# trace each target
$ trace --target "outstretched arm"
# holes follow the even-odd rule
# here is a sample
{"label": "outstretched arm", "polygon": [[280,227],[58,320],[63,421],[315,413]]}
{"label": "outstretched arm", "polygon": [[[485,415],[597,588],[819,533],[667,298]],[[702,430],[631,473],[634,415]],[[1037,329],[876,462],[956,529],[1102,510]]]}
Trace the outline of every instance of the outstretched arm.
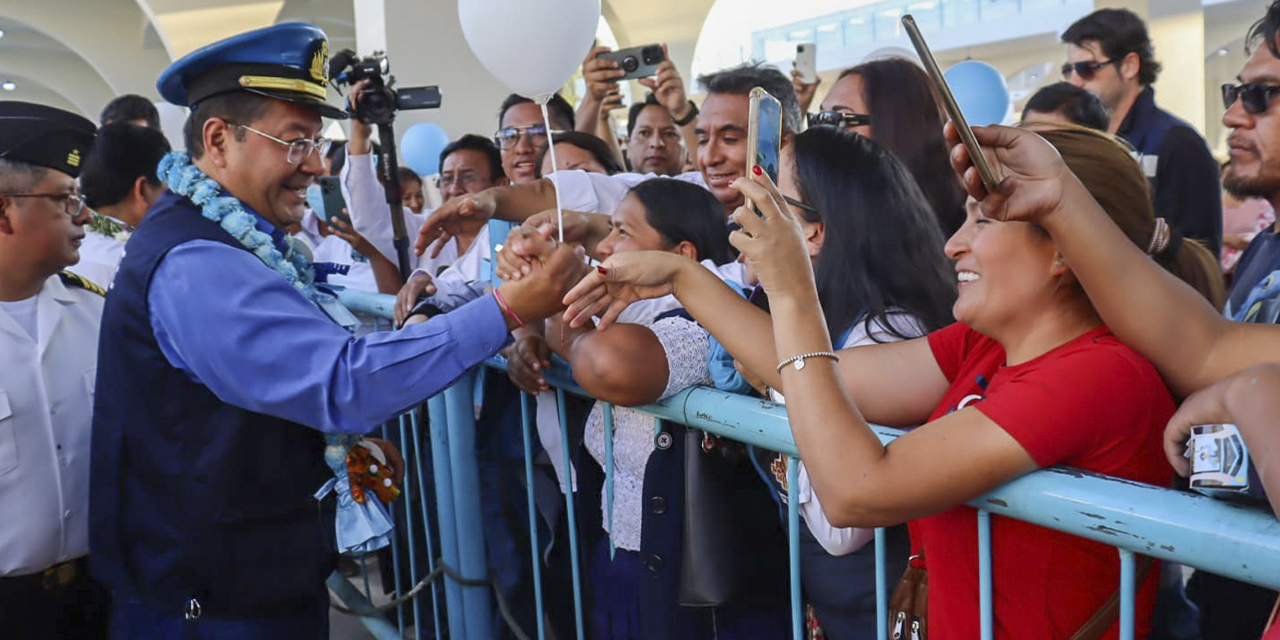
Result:
{"label": "outstretched arm", "polygon": [[597,331],[590,325],[572,329],[564,321],[552,320],[547,323],[548,341],[553,351],[571,364],[575,381],[598,399],[624,406],[636,406],[658,400],[667,385],[670,370],[664,348],[653,331],[644,326],[633,324],[615,324],[604,330]]}
{"label": "outstretched arm", "polygon": [[1168,423],[1164,441],[1165,453],[1171,465],[1182,477],[1190,476],[1190,464],[1183,455],[1192,425],[1227,423],[1236,425],[1249,450],[1250,458],[1256,467],[1274,511],[1280,513],[1280,412],[1280,363],[1270,363],[1244,370],[1196,393],[1186,400]]}
{"label": "outstretched arm", "polygon": [[1177,395],[1187,395],[1245,367],[1280,359],[1280,326],[1233,323],[1223,318],[1200,294],[1155,263],[1130,241],[1065,165],[1054,149],[1034,132],[1004,127],[975,128],[975,133],[1004,178],[998,194],[985,193],[952,124],[946,128],[953,166],[963,176],[966,187],[990,218],[1033,221],[1048,230],[1105,323],[1125,343],[1152,361]]}

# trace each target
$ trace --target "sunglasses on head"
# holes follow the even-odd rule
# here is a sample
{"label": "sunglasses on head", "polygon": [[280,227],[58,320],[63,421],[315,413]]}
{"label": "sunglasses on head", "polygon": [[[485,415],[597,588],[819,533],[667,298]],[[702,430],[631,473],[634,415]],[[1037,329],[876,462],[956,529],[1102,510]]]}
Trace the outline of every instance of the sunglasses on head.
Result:
{"label": "sunglasses on head", "polygon": [[866,114],[836,111],[819,111],[821,112],[807,114],[807,123],[809,127],[822,126],[831,126],[845,128],[850,128],[871,124],[871,117]]}
{"label": "sunglasses on head", "polygon": [[1224,108],[1229,109],[1238,99],[1246,112],[1255,115],[1267,112],[1272,97],[1280,91],[1280,85],[1276,84],[1252,83],[1243,84],[1225,84],[1221,86]]}
{"label": "sunglasses on head", "polygon": [[1073,71],[1077,75],[1083,80],[1088,81],[1092,79],[1100,69],[1109,64],[1116,62],[1118,61],[1115,59],[1100,61],[1085,61],[1064,63],[1061,68],[1061,72],[1064,79],[1069,79]]}

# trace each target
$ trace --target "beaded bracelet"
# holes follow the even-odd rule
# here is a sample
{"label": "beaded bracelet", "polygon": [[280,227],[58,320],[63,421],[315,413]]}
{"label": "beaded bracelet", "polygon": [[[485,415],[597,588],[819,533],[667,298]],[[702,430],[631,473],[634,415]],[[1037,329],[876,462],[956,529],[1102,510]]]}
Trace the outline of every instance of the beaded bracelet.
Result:
{"label": "beaded bracelet", "polygon": [[832,359],[838,363],[840,359],[836,353],[832,352],[809,352],[790,357],[782,361],[777,367],[777,371],[780,375],[782,370],[785,366],[794,362],[794,369],[797,371],[804,369],[805,365],[805,359],[813,357],[824,357]]}

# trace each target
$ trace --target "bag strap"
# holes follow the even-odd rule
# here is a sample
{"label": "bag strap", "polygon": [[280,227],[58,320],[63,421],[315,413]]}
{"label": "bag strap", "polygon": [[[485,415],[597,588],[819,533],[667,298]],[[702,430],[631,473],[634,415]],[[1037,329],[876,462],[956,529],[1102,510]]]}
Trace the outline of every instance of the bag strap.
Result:
{"label": "bag strap", "polygon": [[[1120,591],[1118,588],[1108,599],[1080,628],[1071,638],[1071,640],[1099,640],[1116,620],[1119,614],[1119,607]],[[1135,585],[1141,586],[1154,564],[1154,559],[1144,555],[1137,555],[1135,559]]]}

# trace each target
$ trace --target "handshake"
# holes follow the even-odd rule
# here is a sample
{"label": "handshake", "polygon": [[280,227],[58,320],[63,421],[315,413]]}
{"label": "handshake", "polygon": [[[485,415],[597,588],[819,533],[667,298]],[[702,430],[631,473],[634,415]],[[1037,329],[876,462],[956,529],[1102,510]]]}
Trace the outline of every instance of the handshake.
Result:
{"label": "handshake", "polygon": [[543,225],[535,228],[527,226],[517,228],[512,231],[499,255],[499,265],[509,263],[513,260],[521,266],[513,271],[499,268],[498,273],[505,280],[496,291],[498,299],[505,303],[509,328],[514,329],[530,322],[544,319],[564,310],[563,298],[580,280],[593,270],[586,262],[584,249],[556,241],[553,226]]}

